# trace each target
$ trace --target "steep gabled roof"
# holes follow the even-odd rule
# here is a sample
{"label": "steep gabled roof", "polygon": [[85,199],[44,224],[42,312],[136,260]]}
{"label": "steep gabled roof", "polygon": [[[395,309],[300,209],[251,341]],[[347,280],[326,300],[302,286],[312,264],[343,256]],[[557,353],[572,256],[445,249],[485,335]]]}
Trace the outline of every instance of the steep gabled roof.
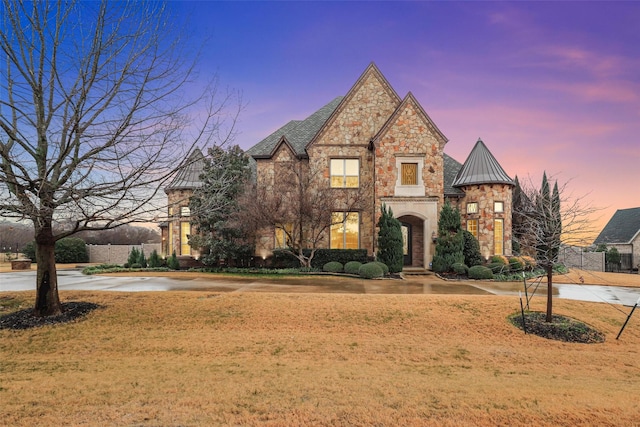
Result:
{"label": "steep gabled roof", "polygon": [[640,232],[640,207],[635,208],[623,209],[617,210],[613,216],[595,240],[593,244],[612,244],[616,243],[623,244],[630,244]]}
{"label": "steep gabled roof", "polygon": [[452,197],[462,197],[466,194],[461,190],[452,186],[455,179],[463,165],[445,153],[443,153],[444,177],[444,192],[445,196]]}
{"label": "steep gabled roof", "polygon": [[382,88],[398,106],[401,101],[400,97],[390,84],[386,78],[381,72],[374,62],[371,62],[355,83],[343,98],[337,107],[318,130],[312,139],[307,143],[307,147],[313,143],[316,138],[321,136],[323,132],[326,128],[330,127],[345,105],[347,105],[356,94],[367,79],[371,77],[376,78],[380,83]]}
{"label": "steep gabled roof", "polygon": [[179,170],[174,178],[171,182],[165,189],[165,193],[166,193],[172,190],[182,190],[186,189],[189,190],[202,186],[202,181],[200,177],[204,169],[205,159],[200,149],[195,148],[190,154],[185,162],[184,166]]}
{"label": "steep gabled roof", "polygon": [[515,185],[514,181],[509,177],[485,145],[481,139],[478,140],[456,177],[451,186],[458,187],[479,184],[504,184]]}
{"label": "steep gabled roof", "polygon": [[339,96],[305,119],[303,120],[292,120],[249,149],[246,153],[255,158],[270,158],[283,141],[283,138],[290,146],[296,155],[304,155],[306,146],[313,138],[339,104],[343,97]]}
{"label": "steep gabled roof", "polygon": [[414,106],[418,113],[422,115],[427,125],[429,126],[441,143],[446,144],[448,141],[447,137],[444,135],[424,110],[420,103],[416,99],[411,92],[409,92],[388,119],[378,132],[372,139],[376,142],[381,136],[395,121],[398,116],[402,113],[408,104],[412,104]]}

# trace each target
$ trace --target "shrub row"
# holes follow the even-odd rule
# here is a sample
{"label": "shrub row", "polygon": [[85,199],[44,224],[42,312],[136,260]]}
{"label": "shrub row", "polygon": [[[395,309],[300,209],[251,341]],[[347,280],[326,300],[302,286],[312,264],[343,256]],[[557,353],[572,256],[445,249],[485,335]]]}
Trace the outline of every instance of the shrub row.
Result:
{"label": "shrub row", "polygon": [[366,279],[371,279],[381,277],[389,273],[389,269],[387,265],[381,262],[377,261],[362,263],[358,261],[350,261],[343,265],[342,263],[335,261],[330,261],[324,265],[322,269],[326,272],[339,273],[343,272],[351,274],[357,274]]}
{"label": "shrub row", "polygon": [[[344,265],[351,261],[357,261],[361,263],[367,263],[367,249],[317,249],[311,263],[312,268],[320,269],[329,262],[338,262]],[[301,266],[299,260],[289,252],[281,250],[274,250],[272,259],[274,266],[285,268],[293,268]],[[310,256],[311,250],[304,250],[303,253],[306,256]]]}

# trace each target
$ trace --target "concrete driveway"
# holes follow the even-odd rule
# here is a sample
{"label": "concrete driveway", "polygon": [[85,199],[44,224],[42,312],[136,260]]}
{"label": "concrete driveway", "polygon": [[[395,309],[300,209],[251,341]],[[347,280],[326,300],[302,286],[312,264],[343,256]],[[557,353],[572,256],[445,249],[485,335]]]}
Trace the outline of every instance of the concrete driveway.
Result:
{"label": "concrete driveway", "polygon": [[[410,277],[406,280],[366,280],[328,276],[315,276],[275,279],[259,279],[240,277],[201,276],[187,277],[137,276],[83,275],[79,269],[58,270],[58,286],[61,291],[72,290],[134,292],[159,291],[256,292],[311,293],[393,294],[457,294],[480,295],[516,295],[524,289],[521,283],[513,282],[448,282],[437,279],[432,276],[420,276]],[[631,306],[640,298],[640,288],[567,284],[555,284],[554,289],[554,297],[575,300],[601,302]],[[0,274],[0,291],[24,291],[35,290],[36,271],[10,272]],[[535,293],[536,296],[546,296],[546,286],[540,286]]]}

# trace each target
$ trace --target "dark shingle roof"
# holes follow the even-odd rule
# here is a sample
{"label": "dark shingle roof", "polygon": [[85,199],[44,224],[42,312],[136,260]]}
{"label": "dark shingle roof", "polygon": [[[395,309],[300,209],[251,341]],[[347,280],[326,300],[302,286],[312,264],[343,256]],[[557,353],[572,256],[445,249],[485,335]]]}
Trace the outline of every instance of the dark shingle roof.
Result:
{"label": "dark shingle roof", "polygon": [[621,243],[626,244],[630,243],[633,239],[640,231],[640,207],[624,209],[617,210],[613,216],[595,240],[593,244],[606,244]]}
{"label": "dark shingle roof", "polygon": [[269,158],[284,137],[298,156],[305,154],[305,147],[307,145],[338,106],[343,98],[341,95],[308,117],[303,120],[292,120],[249,149],[246,153],[255,158]]}
{"label": "dark shingle roof", "polygon": [[179,170],[174,178],[171,182],[165,189],[165,193],[172,190],[194,189],[202,186],[202,181],[200,177],[204,169],[205,159],[201,151],[197,148],[195,148],[188,157],[183,168]]}
{"label": "dark shingle roof", "polygon": [[459,197],[464,196],[465,193],[461,190],[452,186],[453,183],[456,177],[463,165],[456,160],[444,153],[443,157],[444,169],[444,192],[445,196],[455,197]]}
{"label": "dark shingle roof", "polygon": [[477,184],[506,184],[515,185],[514,181],[509,177],[485,145],[481,139],[479,139],[460,170],[452,184],[453,187],[458,187]]}

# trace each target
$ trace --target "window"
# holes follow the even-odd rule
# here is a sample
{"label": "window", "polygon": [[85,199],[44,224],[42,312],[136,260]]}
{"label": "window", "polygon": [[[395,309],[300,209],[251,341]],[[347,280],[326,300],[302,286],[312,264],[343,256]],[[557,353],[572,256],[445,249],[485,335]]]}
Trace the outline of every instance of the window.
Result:
{"label": "window", "polygon": [[174,240],[173,242],[174,236],[174,224],[171,222],[169,222],[168,227],[168,245],[166,255],[171,255],[175,249],[174,246]]}
{"label": "window", "polygon": [[189,217],[190,215],[190,208],[188,207],[181,207],[181,216],[184,217]]}
{"label": "window", "polygon": [[418,185],[418,163],[401,163],[401,185]]}
{"label": "window", "polygon": [[332,212],[332,224],[330,230],[330,249],[359,249],[359,212]]}
{"label": "window", "polygon": [[180,255],[191,255],[191,248],[188,242],[191,231],[191,227],[189,222],[180,222]]}
{"label": "window", "polygon": [[330,159],[330,176],[331,182],[330,184],[332,188],[357,188],[359,185],[359,159]]}
{"label": "window", "polygon": [[504,202],[500,201],[496,201],[495,203],[494,201],[494,212],[497,213],[503,213],[504,211]]}
{"label": "window", "polygon": [[474,214],[478,213],[478,203],[476,202],[469,202],[471,203],[467,203],[467,207],[466,212],[468,214]]}
{"label": "window", "polygon": [[293,246],[292,245],[291,238],[290,236],[293,234],[293,224],[285,224],[276,227],[275,232],[275,249],[281,249]]}
{"label": "window", "polygon": [[503,247],[503,225],[504,219],[494,219],[494,255],[503,255],[504,250]]}
{"label": "window", "polygon": [[474,219],[469,219],[471,220],[467,220],[467,231],[469,231],[477,240],[478,236],[478,220]]}

